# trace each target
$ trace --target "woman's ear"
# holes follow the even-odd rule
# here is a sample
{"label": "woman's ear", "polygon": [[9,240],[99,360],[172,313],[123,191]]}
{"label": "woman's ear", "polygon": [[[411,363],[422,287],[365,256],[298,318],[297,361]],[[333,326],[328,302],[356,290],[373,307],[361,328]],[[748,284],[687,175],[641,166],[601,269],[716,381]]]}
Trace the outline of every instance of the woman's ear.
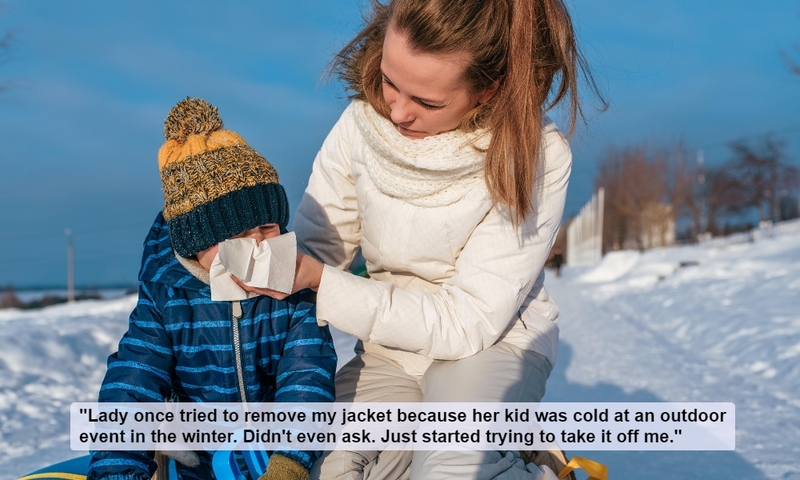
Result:
{"label": "woman's ear", "polygon": [[496,93],[499,87],[502,77],[492,82],[492,84],[479,94],[478,99],[478,104],[481,105],[487,103]]}

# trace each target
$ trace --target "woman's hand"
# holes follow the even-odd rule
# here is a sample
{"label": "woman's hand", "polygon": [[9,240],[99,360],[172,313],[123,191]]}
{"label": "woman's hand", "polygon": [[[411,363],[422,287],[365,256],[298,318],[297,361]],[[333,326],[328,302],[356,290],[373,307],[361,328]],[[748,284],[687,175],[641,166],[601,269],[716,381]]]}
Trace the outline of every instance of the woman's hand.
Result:
{"label": "woman's hand", "polygon": [[[297,255],[295,276],[292,291],[294,293],[304,289],[318,290],[324,265],[320,262],[305,254],[299,253]],[[246,291],[260,295],[265,295],[276,299],[281,300],[289,296],[289,294],[265,288],[259,288],[246,285],[237,278],[232,277],[237,284]]]}

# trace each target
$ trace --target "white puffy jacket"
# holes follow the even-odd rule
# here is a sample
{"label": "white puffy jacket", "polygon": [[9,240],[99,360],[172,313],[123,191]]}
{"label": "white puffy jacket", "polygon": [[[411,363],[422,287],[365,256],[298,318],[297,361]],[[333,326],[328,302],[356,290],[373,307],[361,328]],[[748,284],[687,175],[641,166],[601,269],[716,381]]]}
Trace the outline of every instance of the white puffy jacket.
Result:
{"label": "white puffy jacket", "polygon": [[[467,154],[463,146],[469,135],[454,131],[420,140],[403,138],[386,119],[380,118],[368,104],[356,100],[348,106],[324,142],[316,158],[307,188],[292,223],[301,249],[326,263],[318,293],[317,318],[362,340],[366,351],[377,351],[399,362],[409,374],[421,375],[433,359],[449,360],[467,357],[501,341],[541,353],[554,365],[558,340],[557,307],[544,288],[544,265],[561,221],[571,167],[571,152],[565,139],[552,122],[543,129],[543,158],[534,201],[535,212],[514,228],[505,209],[494,204],[483,181],[482,155],[470,147]],[[360,247],[371,278],[367,279],[345,272]],[[432,152],[443,161],[419,158],[418,151]],[[465,157],[478,154],[477,163]],[[436,189],[443,177],[447,186]]]}

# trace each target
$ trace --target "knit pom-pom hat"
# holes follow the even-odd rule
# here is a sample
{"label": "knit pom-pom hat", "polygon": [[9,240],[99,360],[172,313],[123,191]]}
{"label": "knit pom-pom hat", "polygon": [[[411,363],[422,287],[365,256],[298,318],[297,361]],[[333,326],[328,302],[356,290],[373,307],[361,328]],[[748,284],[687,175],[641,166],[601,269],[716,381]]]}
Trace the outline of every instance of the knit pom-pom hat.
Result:
{"label": "knit pom-pom hat", "polygon": [[165,201],[163,214],[168,224],[173,249],[181,256],[188,257],[245,231],[264,224],[275,223],[285,230],[289,219],[288,199],[273,166],[234,132],[224,129],[217,108],[202,99],[186,97],[172,109],[165,120],[164,131],[166,142],[159,151],[158,158]]}

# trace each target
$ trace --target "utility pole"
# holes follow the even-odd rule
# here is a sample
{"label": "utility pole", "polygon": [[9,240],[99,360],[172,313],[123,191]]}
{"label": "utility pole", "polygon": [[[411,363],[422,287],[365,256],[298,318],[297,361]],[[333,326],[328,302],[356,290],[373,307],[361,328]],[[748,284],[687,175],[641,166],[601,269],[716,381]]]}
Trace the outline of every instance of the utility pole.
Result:
{"label": "utility pole", "polygon": [[67,237],[67,292],[68,302],[75,302],[74,281],[74,247],[71,229],[65,229],[65,234]]}
{"label": "utility pole", "polygon": [[706,216],[706,193],[705,182],[704,159],[704,150],[698,150],[697,155],[697,163],[698,167],[697,182],[699,186],[699,190],[700,204],[699,208],[700,212],[700,223],[701,235],[706,232],[708,224],[708,220]]}

